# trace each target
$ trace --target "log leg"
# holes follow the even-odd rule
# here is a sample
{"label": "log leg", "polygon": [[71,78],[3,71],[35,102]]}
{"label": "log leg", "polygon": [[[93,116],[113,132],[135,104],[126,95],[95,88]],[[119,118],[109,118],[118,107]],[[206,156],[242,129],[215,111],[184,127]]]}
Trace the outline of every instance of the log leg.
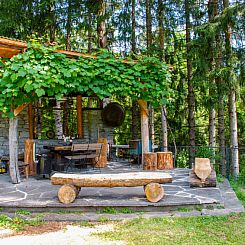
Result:
{"label": "log leg", "polygon": [[76,193],[77,191],[76,198],[78,196],[81,189],[81,187],[75,186],[76,188]]}
{"label": "log leg", "polygon": [[76,187],[72,185],[66,184],[62,186],[61,187],[58,192],[58,197],[59,201],[65,204],[68,204],[73,202],[77,196],[79,192],[78,192]]}
{"label": "log leg", "polygon": [[158,183],[151,183],[147,184],[144,188],[145,194],[148,201],[153,202],[157,202],[163,198],[164,194],[164,190],[162,186]]}

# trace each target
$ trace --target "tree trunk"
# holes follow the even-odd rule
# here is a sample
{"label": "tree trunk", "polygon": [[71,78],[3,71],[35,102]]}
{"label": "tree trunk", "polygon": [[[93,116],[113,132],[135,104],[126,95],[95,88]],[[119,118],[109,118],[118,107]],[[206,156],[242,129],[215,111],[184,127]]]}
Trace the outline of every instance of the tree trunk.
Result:
{"label": "tree trunk", "polygon": [[189,134],[190,147],[189,156],[189,161],[190,167],[194,164],[195,154],[195,97],[193,84],[192,79],[192,64],[189,55],[191,50],[190,45],[191,38],[190,35],[191,22],[190,21],[190,10],[191,6],[190,5],[189,0],[185,0],[185,4],[186,24],[186,42],[187,62],[187,70],[188,90],[188,114]]}
{"label": "tree trunk", "polygon": [[[239,172],[239,162],[238,141],[238,135],[237,124],[236,103],[236,96],[235,87],[236,86],[232,85],[229,92],[229,111],[230,129],[230,133],[231,155],[231,159],[233,176],[236,178],[238,176]],[[232,64],[232,30],[229,24],[229,22],[225,31],[225,38],[226,60],[226,66],[230,69],[232,69],[233,65]],[[223,0],[224,9],[229,7],[229,0]],[[228,77],[229,81],[234,79],[230,71]]]}
{"label": "tree trunk", "polygon": [[168,141],[167,126],[166,112],[166,108],[167,107],[163,106],[161,108],[161,116],[162,132],[162,150],[163,152],[167,152],[168,150]]}
{"label": "tree trunk", "polygon": [[[164,40],[165,42],[164,35],[164,9],[163,0],[158,0],[157,19],[158,17],[158,34],[159,56],[160,60],[165,61],[164,48]],[[166,116],[167,114],[167,110],[166,106],[161,106],[161,116],[162,134],[162,150],[163,152],[167,152],[168,150],[168,143],[167,124],[167,120]]]}
{"label": "tree trunk", "polygon": [[132,49],[132,53],[136,53],[136,34],[135,36],[136,30],[136,25],[135,10],[135,0],[132,0],[132,10],[131,14],[132,24],[132,32],[131,37]]}
{"label": "tree trunk", "polygon": [[17,184],[20,183],[20,176],[18,166],[18,118],[16,117],[9,119],[9,164],[10,176],[13,184]]}
{"label": "tree trunk", "polygon": [[232,168],[233,176],[236,178],[239,174],[239,161],[238,142],[238,135],[237,122],[236,103],[236,94],[234,90],[231,90],[229,96],[229,105],[230,123],[230,135],[231,153]]}
{"label": "tree trunk", "polygon": [[71,17],[72,13],[72,5],[71,0],[68,0],[68,8],[67,17],[66,32],[67,32],[66,35],[66,48],[67,50],[71,50],[71,35],[72,15]]}
{"label": "tree trunk", "polygon": [[152,17],[151,13],[152,5],[152,0],[146,0],[146,27],[147,43],[147,48],[148,52],[150,52],[152,47]]}
{"label": "tree trunk", "polygon": [[221,158],[220,162],[221,166],[220,168],[222,176],[226,176],[227,170],[226,163],[226,157],[225,140],[225,128],[224,111],[224,95],[220,94],[219,97],[218,117],[219,131],[219,142]]}
{"label": "tree trunk", "polygon": [[[132,103],[131,111],[132,119],[132,126],[131,130],[132,138],[133,140],[138,139],[138,135],[137,124],[139,118],[139,114],[137,108],[137,101],[133,100]],[[132,25],[131,42],[132,48],[131,46],[132,52],[132,53],[136,54],[136,34],[135,36],[136,31],[136,27],[135,10],[135,0],[132,0],[132,13],[131,11]]]}
{"label": "tree trunk", "polygon": [[138,102],[140,106],[141,114],[141,129],[142,147],[142,154],[149,152],[149,130],[148,119],[149,115],[148,111],[147,102],[142,100],[139,100]]}
{"label": "tree trunk", "polygon": [[88,10],[88,53],[92,53],[92,14],[90,10]]}
{"label": "tree trunk", "polygon": [[[210,102],[209,107],[210,105],[209,112],[209,145],[213,148],[211,148],[214,158],[215,151],[214,147],[216,146],[216,119],[215,102],[214,97],[216,93],[216,84],[215,79],[210,80],[209,90],[209,94]],[[218,16],[218,10],[217,6],[218,2],[217,0],[209,0],[208,4],[209,22],[212,22],[217,14]],[[209,70],[210,70],[210,72],[215,69],[216,66],[215,61],[215,57],[212,57]],[[210,44],[210,53],[214,54],[214,49],[216,49],[215,44],[215,42],[214,42]]]}
{"label": "tree trunk", "polygon": [[62,119],[61,102],[57,100],[56,101],[56,107],[53,108],[53,112],[55,121],[56,135],[58,139],[63,139],[63,128]]}
{"label": "tree trunk", "polygon": [[55,14],[55,1],[50,1],[48,5],[49,17],[49,26],[48,24],[50,34],[49,35],[50,39],[50,43],[54,42],[55,40],[56,25]]}
{"label": "tree trunk", "polygon": [[107,44],[106,27],[105,15],[106,13],[106,4],[105,0],[99,0],[99,4],[98,15],[97,23],[98,39],[98,47],[101,48],[106,48]]}

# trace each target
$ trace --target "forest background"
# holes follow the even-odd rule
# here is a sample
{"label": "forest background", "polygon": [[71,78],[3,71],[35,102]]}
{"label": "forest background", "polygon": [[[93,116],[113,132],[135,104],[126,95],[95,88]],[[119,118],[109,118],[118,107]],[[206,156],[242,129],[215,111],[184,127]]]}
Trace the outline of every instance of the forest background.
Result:
{"label": "forest background", "polygon": [[[187,167],[195,156],[212,158],[217,164],[217,170],[224,175],[230,172],[237,176],[240,168],[244,174],[245,156],[245,139],[244,130],[245,126],[244,99],[245,94],[244,83],[244,10],[244,1],[214,0],[205,1],[185,0],[83,0],[0,0],[0,36],[20,39],[26,41],[36,39],[43,43],[59,45],[60,48],[86,53],[96,53],[102,48],[121,57],[130,57],[137,60],[143,55],[156,57],[165,62],[169,65],[171,74],[171,88],[174,94],[165,105],[152,109],[150,105],[150,135],[152,140],[164,150],[170,149],[179,153],[176,157],[176,165],[180,167]],[[126,111],[126,117],[123,125],[115,130],[115,142],[121,144],[128,143],[129,139],[135,139],[140,138],[140,127],[139,110],[135,101],[128,97],[116,97],[111,99],[122,103]]]}

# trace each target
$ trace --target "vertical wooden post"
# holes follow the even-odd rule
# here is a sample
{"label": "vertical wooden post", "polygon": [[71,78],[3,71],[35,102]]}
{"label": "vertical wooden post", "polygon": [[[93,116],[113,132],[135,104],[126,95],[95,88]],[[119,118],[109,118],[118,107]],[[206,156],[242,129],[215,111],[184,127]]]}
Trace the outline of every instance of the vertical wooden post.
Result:
{"label": "vertical wooden post", "polygon": [[82,138],[83,136],[82,120],[82,97],[83,96],[79,95],[77,97],[77,126],[78,138]]}
{"label": "vertical wooden post", "polygon": [[16,117],[9,119],[9,158],[10,160],[9,164],[10,176],[13,184],[17,184],[20,183],[20,176],[18,166],[18,118]]}
{"label": "vertical wooden post", "polygon": [[25,142],[25,149],[24,158],[24,162],[29,164],[29,172],[31,176],[35,176],[36,174],[36,165],[34,163],[35,157],[34,140],[32,139],[27,139]]}
{"label": "vertical wooden post", "polygon": [[29,103],[28,108],[28,116],[29,132],[29,139],[33,139],[34,138],[33,123],[33,110],[32,103]]}
{"label": "vertical wooden post", "polygon": [[148,111],[147,102],[143,100],[138,100],[139,106],[140,104],[141,120],[141,130],[142,148],[142,154],[149,152],[149,133],[148,116]]}

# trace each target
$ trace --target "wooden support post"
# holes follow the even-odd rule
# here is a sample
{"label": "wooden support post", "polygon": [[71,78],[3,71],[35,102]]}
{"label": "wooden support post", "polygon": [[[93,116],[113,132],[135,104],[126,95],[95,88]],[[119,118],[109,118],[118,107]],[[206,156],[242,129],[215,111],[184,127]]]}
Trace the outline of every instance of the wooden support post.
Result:
{"label": "wooden support post", "polygon": [[10,176],[13,184],[17,184],[20,183],[20,176],[18,166],[18,118],[16,117],[9,119],[9,156],[10,162],[9,164]]}
{"label": "wooden support post", "polygon": [[31,176],[35,176],[36,174],[36,167],[34,161],[34,156],[35,152],[34,147],[34,140],[32,139],[27,139],[25,142],[25,149],[24,158],[24,162],[29,164],[29,172]]}
{"label": "wooden support post", "polygon": [[108,146],[107,139],[105,138],[99,138],[98,141],[98,143],[102,143],[103,144],[102,147],[101,151],[100,158],[97,163],[95,167],[99,168],[103,168],[107,166],[107,158]]}
{"label": "wooden support post", "polygon": [[147,102],[143,100],[138,100],[139,106],[140,104],[141,118],[141,130],[142,148],[142,154],[149,152],[150,148],[149,147],[149,133],[148,116],[149,116],[148,111]]}
{"label": "wooden support post", "polygon": [[79,95],[77,97],[77,126],[78,138],[82,138],[83,136],[82,120],[82,97],[83,96]]}
{"label": "wooden support post", "polygon": [[29,103],[28,108],[28,116],[29,132],[29,139],[33,139],[34,137],[33,122],[33,110],[32,103]]}

